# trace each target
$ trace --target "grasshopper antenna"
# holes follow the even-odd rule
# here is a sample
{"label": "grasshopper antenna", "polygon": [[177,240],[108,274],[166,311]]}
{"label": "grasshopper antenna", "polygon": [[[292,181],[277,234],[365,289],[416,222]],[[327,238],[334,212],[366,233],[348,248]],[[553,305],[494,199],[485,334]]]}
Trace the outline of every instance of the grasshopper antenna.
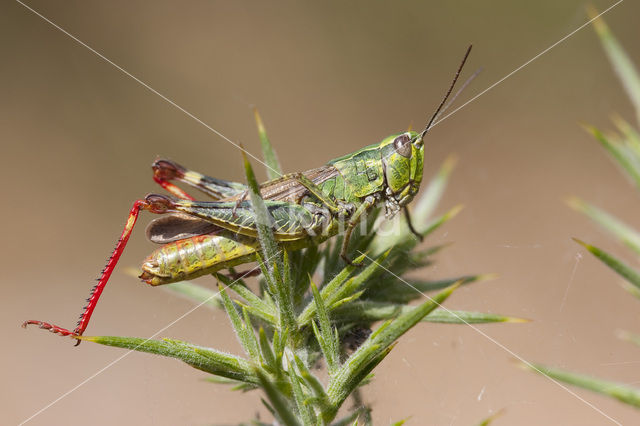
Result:
{"label": "grasshopper antenna", "polygon": [[439,119],[448,109],[455,101],[457,98],[466,88],[483,70],[482,66],[476,70],[462,85],[443,107],[436,116],[433,121],[433,125],[438,124],[440,120]]}
{"label": "grasshopper antenna", "polygon": [[[435,112],[432,116],[425,128],[420,135],[420,139],[422,139],[430,129],[443,108],[453,90],[462,70],[471,51],[473,45],[469,45],[467,50],[450,86],[447,92]],[[475,77],[480,71],[476,71],[476,73],[464,84],[462,90],[469,83],[471,79]],[[453,100],[457,97],[460,91],[455,94]]]}

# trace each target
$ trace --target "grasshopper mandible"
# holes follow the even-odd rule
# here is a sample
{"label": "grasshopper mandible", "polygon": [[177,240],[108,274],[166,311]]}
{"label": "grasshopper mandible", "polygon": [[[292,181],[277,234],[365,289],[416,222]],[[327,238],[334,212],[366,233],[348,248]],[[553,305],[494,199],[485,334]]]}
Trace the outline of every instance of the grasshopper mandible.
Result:
{"label": "grasshopper mandible", "polygon": [[[256,260],[260,247],[257,237],[256,219],[247,197],[248,187],[243,184],[209,177],[187,169],[169,160],[156,160],[153,165],[154,180],[177,198],[153,194],[135,202],[117,244],[90,295],[76,327],[73,331],[43,321],[30,320],[23,323],[24,327],[33,324],[61,336],[80,337],[86,329],[102,292],[124,249],[141,210],[164,215],[150,223],[146,234],[152,242],[164,244],[143,261],[141,279],[151,285],[161,285],[193,278]],[[366,214],[377,205],[384,204],[388,219],[403,209],[410,229],[417,237],[422,238],[412,225],[407,206],[418,192],[423,177],[424,147],[423,139],[445,106],[471,50],[469,46],[449,88],[435,112],[421,132],[409,131],[387,137],[380,142],[333,160],[321,167],[303,172],[288,174],[261,184],[260,191],[271,218],[274,237],[285,249],[296,250],[320,243],[337,234],[344,224],[344,233],[341,255],[345,262],[352,263],[347,254],[352,231]],[[178,181],[195,188],[211,197],[214,201],[197,201],[171,181]]]}

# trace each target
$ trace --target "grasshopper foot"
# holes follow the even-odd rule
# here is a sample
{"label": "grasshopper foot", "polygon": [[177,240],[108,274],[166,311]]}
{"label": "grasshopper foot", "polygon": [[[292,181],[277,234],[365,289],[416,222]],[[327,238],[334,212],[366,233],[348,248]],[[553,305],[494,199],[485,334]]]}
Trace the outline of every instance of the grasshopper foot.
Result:
{"label": "grasshopper foot", "polygon": [[[23,328],[27,328],[28,325],[35,325],[42,329],[46,330],[53,333],[64,337],[69,336],[73,338],[80,336],[76,333],[66,329],[46,322],[34,320],[27,320],[22,325]],[[80,340],[77,340],[76,347],[80,342]]]}
{"label": "grasshopper foot", "polygon": [[425,241],[424,240],[424,235],[412,229],[411,230],[412,234],[421,242]]}

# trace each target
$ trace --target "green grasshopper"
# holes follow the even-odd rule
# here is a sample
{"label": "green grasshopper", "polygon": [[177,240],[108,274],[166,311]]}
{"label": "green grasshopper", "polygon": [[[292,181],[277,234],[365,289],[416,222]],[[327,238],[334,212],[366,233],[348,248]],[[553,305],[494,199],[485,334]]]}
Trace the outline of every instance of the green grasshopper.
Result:
{"label": "green grasshopper", "polygon": [[[153,164],[154,180],[177,198],[153,194],[135,202],[121,236],[96,285],[92,290],[76,328],[72,331],[46,322],[31,320],[22,325],[33,324],[62,336],[79,337],[85,331],[100,296],[129,238],[141,210],[164,215],[150,223],[146,234],[151,241],[163,245],[143,261],[141,279],[154,286],[190,279],[256,260],[260,247],[257,236],[256,217],[247,198],[248,187],[244,184],[222,180],[191,171],[169,160],[158,160]],[[403,209],[410,229],[417,237],[422,238],[412,225],[407,206],[419,190],[423,175],[424,151],[423,139],[445,106],[471,50],[470,45],[445,96],[422,132],[409,131],[387,137],[380,142],[333,160],[321,167],[303,172],[287,174],[262,184],[260,192],[272,221],[271,225],[274,237],[286,250],[296,250],[320,243],[344,230],[340,255],[345,262],[352,263],[348,256],[349,243],[353,231],[362,218],[376,206],[383,204],[389,219]],[[197,201],[170,181],[178,181],[195,188],[211,197],[214,201]],[[260,132],[264,132],[260,118],[256,115]]]}

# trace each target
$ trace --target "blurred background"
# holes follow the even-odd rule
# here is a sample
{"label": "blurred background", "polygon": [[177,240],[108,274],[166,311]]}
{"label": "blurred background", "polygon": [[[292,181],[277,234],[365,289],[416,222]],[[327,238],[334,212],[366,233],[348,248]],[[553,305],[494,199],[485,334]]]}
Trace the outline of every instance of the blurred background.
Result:
{"label": "blurred background", "polygon": [[[216,177],[243,181],[238,150],[19,4],[6,1],[0,14],[1,159],[4,186],[2,268],[2,332],[0,408],[4,423],[19,423],[89,378],[87,382],[32,419],[28,424],[227,424],[265,415],[258,392],[243,394],[203,381],[205,374],[172,360],[135,353],[115,362],[125,351],[86,343],[75,349],[69,340],[19,326],[24,319],[41,319],[72,328],[94,279],[120,233],[132,201],[158,189],[151,180],[150,163],[160,155]],[[584,1],[326,2],[188,2],[90,1],[52,2],[29,0],[28,5],[257,156],[261,152],[250,107],[258,105],[285,172],[307,170],[412,126],[421,128],[442,97],[468,43],[475,44],[465,75],[482,66],[485,70],[456,103],[460,105],[587,21]],[[579,195],[638,228],[640,204],[636,191],[580,123],[591,123],[608,130],[614,111],[633,122],[634,115],[592,29],[588,26],[434,128],[428,137],[425,175],[431,176],[451,153],[459,160],[439,211],[462,202],[464,211],[430,238],[429,244],[453,243],[423,275],[432,278],[494,271],[500,278],[462,288],[446,302],[449,308],[495,312],[532,319],[531,323],[486,325],[478,328],[522,358],[631,384],[640,382],[640,351],[615,337],[617,328],[638,332],[639,303],[619,287],[620,278],[569,239],[578,236],[635,263],[629,252],[562,201],[569,195]],[[468,326],[423,324],[408,333],[380,367],[364,394],[378,425],[409,418],[409,424],[469,425],[503,409],[495,424],[606,424],[610,421],[584,402],[544,378],[517,368],[512,355]],[[154,246],[144,239],[144,226],[152,217],[144,215],[99,305],[87,334],[150,336],[193,306],[159,288],[149,288],[121,272],[128,266],[136,266]],[[161,334],[238,354],[242,352],[223,313],[200,308]],[[604,17],[636,62],[640,5],[627,0]],[[638,411],[610,399],[575,389],[575,393],[621,423],[637,423]],[[592,3],[601,11],[614,2],[597,0]]]}

